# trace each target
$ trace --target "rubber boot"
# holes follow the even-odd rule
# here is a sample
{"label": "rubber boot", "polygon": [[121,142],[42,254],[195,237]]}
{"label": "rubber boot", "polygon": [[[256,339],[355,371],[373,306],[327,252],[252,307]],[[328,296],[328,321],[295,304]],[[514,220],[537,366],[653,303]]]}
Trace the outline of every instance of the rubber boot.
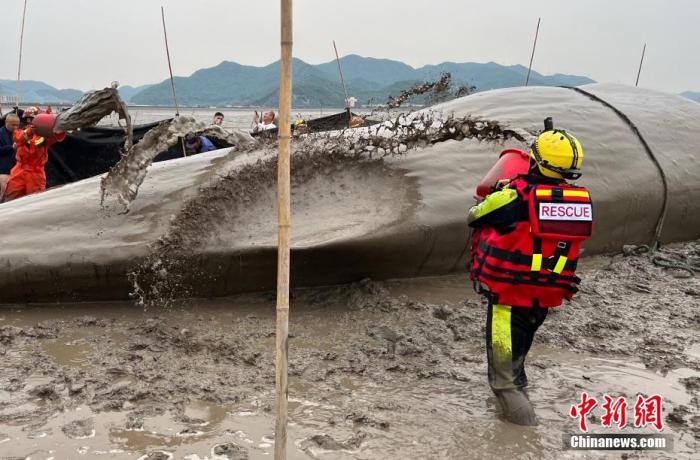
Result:
{"label": "rubber boot", "polygon": [[495,393],[500,403],[505,419],[514,424],[525,426],[534,426],[538,425],[534,409],[527,396],[522,391],[515,389],[510,390],[500,390]]}

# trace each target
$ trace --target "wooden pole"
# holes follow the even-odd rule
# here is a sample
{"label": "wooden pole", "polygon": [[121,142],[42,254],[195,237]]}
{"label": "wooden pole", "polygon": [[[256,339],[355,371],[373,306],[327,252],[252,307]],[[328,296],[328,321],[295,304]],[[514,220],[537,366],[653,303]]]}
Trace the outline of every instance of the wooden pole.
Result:
{"label": "wooden pole", "polygon": [[636,80],[635,86],[637,87],[638,85],[644,59],[646,47],[646,42],[644,45],[642,54],[639,66],[638,73]]}
{"label": "wooden pole", "polygon": [[533,62],[534,58],[535,52],[538,36],[541,18],[538,18],[538,20],[535,37],[533,45],[531,57],[528,69],[528,71],[526,79],[525,86],[528,86]]}
{"label": "wooden pole", "polygon": [[290,201],[290,159],[292,80],[292,48],[293,42],[292,25],[292,0],[281,0],[281,62],[280,69],[279,126],[278,187],[278,254],[276,324],[276,414],[274,459],[279,460],[286,460],[287,430],[288,380],[288,337],[289,315],[290,247],[291,208]]}
{"label": "wooden pole", "polygon": [[333,39],[333,45],[337,63],[340,77],[344,93],[345,99],[345,106],[347,114],[348,122],[348,128],[350,126],[351,116],[348,100],[348,95],[344,81],[344,79],[337,49],[335,41]]}
{"label": "wooden pole", "polygon": [[27,0],[25,0],[24,3],[22,19],[20,40],[19,57],[17,76],[16,87],[16,95],[15,104],[19,111],[20,99],[20,91],[21,83],[20,85],[21,71],[22,58],[23,50],[23,38],[24,34],[26,13],[27,5]]}
{"label": "wooden pole", "polygon": [[166,51],[172,90],[173,98],[176,110],[176,116],[180,116],[179,109],[179,105],[176,96],[176,92],[171,63],[167,34],[165,18],[164,13],[164,8],[165,7],[161,6],[162,20]]}
{"label": "wooden pole", "polygon": [[[173,97],[174,102],[176,110],[176,117],[180,116],[179,106],[176,95],[176,91],[175,86],[170,57],[169,48],[166,25],[164,13],[164,7],[161,5],[162,21],[165,44],[170,78]],[[180,138],[183,155],[185,158],[187,155],[186,151],[184,138]]]}

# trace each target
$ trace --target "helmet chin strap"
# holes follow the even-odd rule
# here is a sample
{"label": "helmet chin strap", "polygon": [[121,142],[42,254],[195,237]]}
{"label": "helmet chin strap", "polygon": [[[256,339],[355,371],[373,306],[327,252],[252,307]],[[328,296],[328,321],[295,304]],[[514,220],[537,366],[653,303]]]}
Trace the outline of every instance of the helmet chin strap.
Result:
{"label": "helmet chin strap", "polygon": [[559,131],[554,131],[556,132],[560,132],[569,142],[571,146],[573,154],[571,169],[576,169],[576,166],[578,162],[579,153],[575,142],[571,136],[566,132],[566,131],[563,130]]}

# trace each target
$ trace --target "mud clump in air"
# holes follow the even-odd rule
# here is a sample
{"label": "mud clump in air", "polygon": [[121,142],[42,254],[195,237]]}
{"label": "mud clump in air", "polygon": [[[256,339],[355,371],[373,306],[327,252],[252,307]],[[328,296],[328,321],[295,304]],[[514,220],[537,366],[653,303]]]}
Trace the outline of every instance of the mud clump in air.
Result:
{"label": "mud clump in air", "polygon": [[181,116],[171,121],[162,122],[156,127],[147,132],[141,141],[129,149],[102,180],[101,185],[103,205],[106,197],[112,195],[127,211],[131,202],[136,198],[139,188],[146,176],[147,169],[158,154],[182,143],[182,139],[189,133],[202,134],[223,140],[233,145],[248,145],[256,142],[250,137],[238,132],[232,134],[224,131],[219,127],[210,127],[202,122],[197,122],[193,117]]}
{"label": "mud clump in air", "polygon": [[125,149],[127,149],[132,145],[133,133],[131,119],[126,105],[120,97],[116,88],[106,88],[101,90],[88,92],[84,95],[72,106],[66,111],[61,113],[57,116],[55,129],[59,131],[68,131],[96,125],[101,119],[115,111],[126,123],[126,136]]}

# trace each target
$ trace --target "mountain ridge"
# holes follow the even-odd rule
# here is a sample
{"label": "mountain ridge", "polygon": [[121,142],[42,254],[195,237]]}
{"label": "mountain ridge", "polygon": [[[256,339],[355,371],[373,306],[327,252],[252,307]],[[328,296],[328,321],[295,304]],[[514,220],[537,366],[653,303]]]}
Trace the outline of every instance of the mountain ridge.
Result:
{"label": "mountain ridge", "polygon": [[[451,72],[453,86],[476,86],[476,92],[524,85],[528,68],[522,65],[502,65],[495,62],[478,63],[470,62],[460,63],[448,61],[416,68],[400,61],[349,54],[340,59],[348,94],[357,98],[360,105],[385,103],[390,95],[397,96],[402,90],[419,83],[438,79],[443,72]],[[190,75],[175,77],[179,104],[189,106],[277,106],[278,100],[279,60],[263,66],[252,66],[225,60],[214,66],[197,70]],[[294,57],[293,64],[293,103],[295,107],[344,106],[344,98],[336,60],[313,65]],[[130,104],[168,106],[173,104],[169,78],[156,83],[138,86],[119,86],[121,97]],[[28,103],[53,104],[74,102],[84,93],[74,89],[57,89],[43,82],[27,80],[22,82],[22,100]],[[543,75],[532,69],[529,84],[535,86],[577,86],[595,81],[585,76],[563,74]],[[0,80],[0,96],[14,97],[15,82],[11,80]],[[680,95],[700,102],[700,93],[687,91]],[[419,98],[416,102],[426,102]]]}
{"label": "mountain ridge", "polygon": [[[517,86],[524,84],[526,68],[522,66],[506,66],[495,63],[460,63],[448,62],[416,68],[399,61],[368,57],[351,54],[340,59],[348,94],[357,98],[360,104],[384,103],[390,95],[396,96],[400,90],[414,84],[439,78],[443,72],[451,72],[453,84],[475,86],[477,91]],[[216,66],[198,70],[188,77],[175,77],[179,101],[184,105],[196,105],[273,106],[277,104],[276,98],[279,78],[279,60],[264,66],[247,66],[230,61],[223,61]],[[314,65],[294,57],[293,64],[293,104],[298,107],[329,106],[344,106],[344,98],[336,61],[331,61]],[[168,79],[134,94],[131,98],[131,103],[147,105],[168,105],[173,103]],[[561,74],[546,76],[533,71],[530,78],[531,85],[561,85],[575,86],[594,82],[590,77]],[[398,82],[406,82],[406,86],[396,87]]]}

